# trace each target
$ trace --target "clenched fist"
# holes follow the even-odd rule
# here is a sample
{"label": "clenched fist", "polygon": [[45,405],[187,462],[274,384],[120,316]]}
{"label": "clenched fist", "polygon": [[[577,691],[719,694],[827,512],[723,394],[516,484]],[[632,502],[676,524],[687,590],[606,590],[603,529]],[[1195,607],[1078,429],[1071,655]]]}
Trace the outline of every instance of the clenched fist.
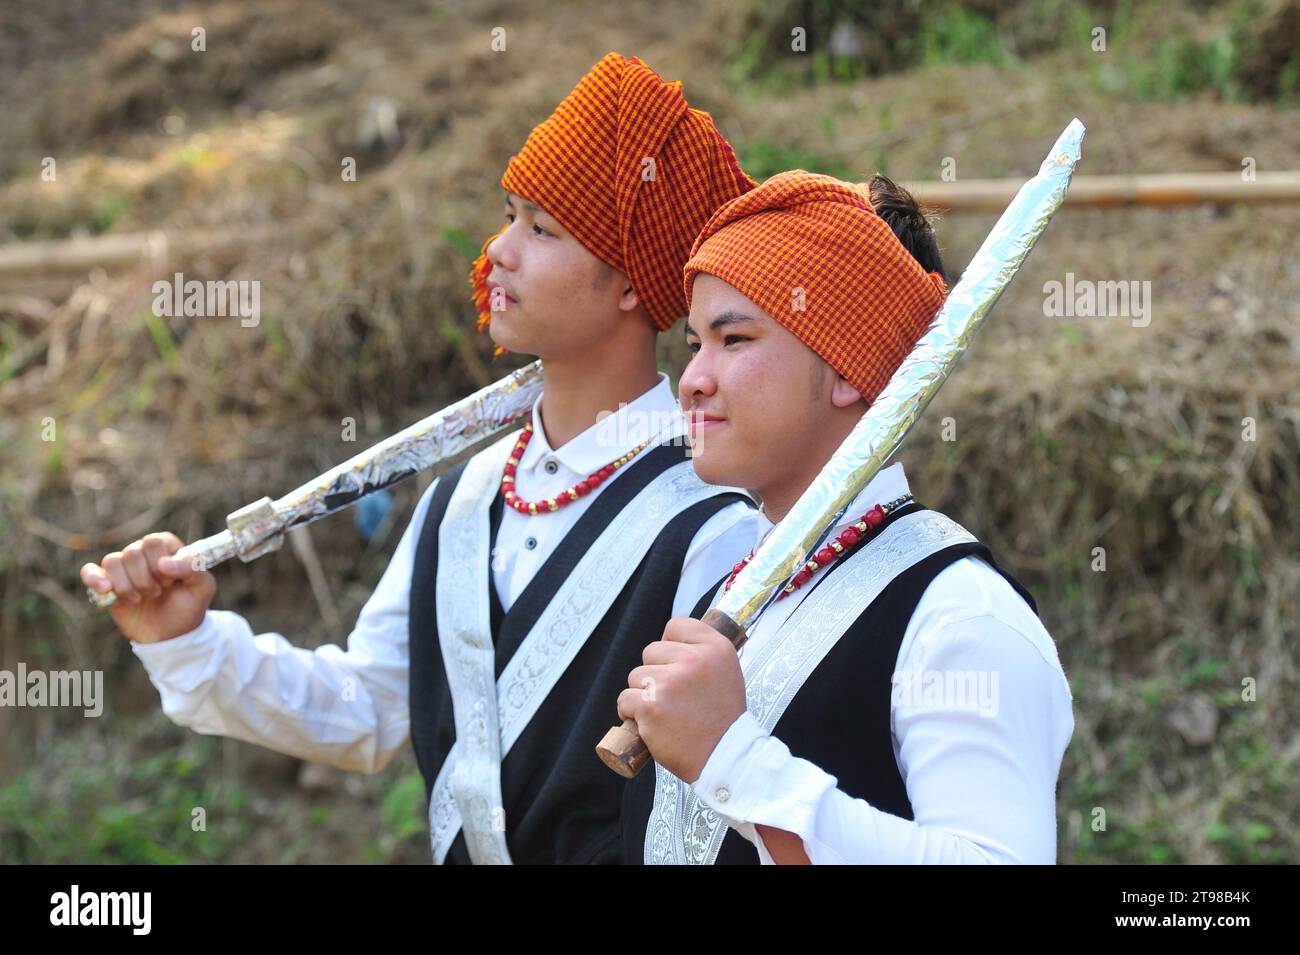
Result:
{"label": "clenched fist", "polygon": [[639,734],[657,763],[689,784],[697,780],[721,738],[747,707],[744,678],[736,650],[728,639],[701,621],[688,617],[673,617],[666,625],[662,640],[649,644],[643,652],[643,664],[629,673],[629,687],[618,696],[618,716],[636,721]]}
{"label": "clenched fist", "polygon": [[202,621],[216,591],[216,580],[210,572],[196,567],[188,560],[172,556],[183,546],[182,541],[169,531],[149,534],[120,551],[107,554],[101,564],[87,563],[81,567],[80,576],[86,586],[100,593],[115,592],[118,599],[108,610],[122,634],[135,642],[152,643],[173,638],[196,628]]}

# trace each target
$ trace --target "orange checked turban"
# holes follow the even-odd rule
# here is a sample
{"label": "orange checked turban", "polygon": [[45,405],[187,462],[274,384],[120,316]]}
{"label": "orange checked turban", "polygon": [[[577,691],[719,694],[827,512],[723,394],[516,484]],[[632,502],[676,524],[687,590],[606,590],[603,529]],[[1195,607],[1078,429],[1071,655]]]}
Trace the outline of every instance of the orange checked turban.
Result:
{"label": "orange checked turban", "polygon": [[832,177],[796,170],[775,176],[719,209],[704,227],[685,267],[685,291],[689,308],[692,284],[699,271],[709,273],[738,289],[839,372],[870,404],[932,322],[948,291],[938,272],[927,273],[873,208],[866,186],[847,183]]}
{"label": "orange checked turban", "polygon": [[[610,52],[593,67],[550,117],[532,131],[520,152],[511,158],[501,181],[506,190],[536,203],[559,221],[588,251],[627,276],[650,320],[663,331],[688,312],[681,284],[682,269],[698,231],[719,206],[757,185],[741,169],[730,145],[717,130],[709,114],[687,107],[679,82],[666,82],[638,59]],[[489,239],[470,274],[481,330],[491,317],[486,281],[492,267],[485,254]]]}

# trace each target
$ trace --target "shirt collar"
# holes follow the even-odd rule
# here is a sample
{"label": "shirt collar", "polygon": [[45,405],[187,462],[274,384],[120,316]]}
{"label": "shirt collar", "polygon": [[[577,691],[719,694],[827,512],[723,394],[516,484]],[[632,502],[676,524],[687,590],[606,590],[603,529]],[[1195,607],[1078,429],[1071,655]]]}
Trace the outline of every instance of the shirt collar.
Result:
{"label": "shirt collar", "polygon": [[[862,515],[878,504],[882,505],[910,493],[901,462],[894,462],[879,471],[862,491],[852,499],[843,516],[836,524],[828,537],[833,537],[861,519]],[[769,535],[774,524],[768,530]]]}
{"label": "shirt collar", "polygon": [[832,533],[837,534],[862,518],[864,514],[878,504],[882,506],[910,492],[901,462],[895,462],[879,471],[863,490],[855,497],[846,510],[843,517],[835,526]]}
{"label": "shirt collar", "polygon": [[667,375],[660,373],[658,383],[632,401],[621,406],[557,449],[552,448],[546,438],[542,422],[541,397],[534,403],[532,415],[534,433],[520,460],[519,468],[524,470],[534,469],[552,457],[572,472],[585,476],[596,471],[632,450],[649,438],[656,437],[660,442],[685,435],[686,423]]}

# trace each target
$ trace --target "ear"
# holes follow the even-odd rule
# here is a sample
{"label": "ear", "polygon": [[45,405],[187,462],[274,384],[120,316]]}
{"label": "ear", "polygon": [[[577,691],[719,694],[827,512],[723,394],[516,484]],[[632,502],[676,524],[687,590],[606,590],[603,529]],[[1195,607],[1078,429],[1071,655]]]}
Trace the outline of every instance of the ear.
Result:
{"label": "ear", "polygon": [[619,310],[625,312],[631,312],[636,310],[639,304],[639,300],[636,293],[633,289],[625,276],[619,273],[617,278],[623,283],[624,288],[619,301]]}
{"label": "ear", "polygon": [[847,408],[858,402],[863,401],[862,395],[841,375],[837,373],[833,385],[831,398],[833,406],[837,408]]}

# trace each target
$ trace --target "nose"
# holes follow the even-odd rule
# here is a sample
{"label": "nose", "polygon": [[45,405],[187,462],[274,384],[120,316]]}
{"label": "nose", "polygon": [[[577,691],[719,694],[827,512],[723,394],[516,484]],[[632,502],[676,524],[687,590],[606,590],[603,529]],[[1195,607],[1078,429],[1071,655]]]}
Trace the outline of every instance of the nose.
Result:
{"label": "nose", "polygon": [[485,250],[486,257],[493,265],[506,271],[516,271],[518,264],[518,257],[515,249],[512,235],[514,223],[507,223],[488,244]]}
{"label": "nose", "polygon": [[679,401],[683,409],[689,410],[695,402],[702,398],[711,396],[716,393],[717,387],[716,373],[708,349],[702,346],[692,357],[683,371],[678,384]]}

